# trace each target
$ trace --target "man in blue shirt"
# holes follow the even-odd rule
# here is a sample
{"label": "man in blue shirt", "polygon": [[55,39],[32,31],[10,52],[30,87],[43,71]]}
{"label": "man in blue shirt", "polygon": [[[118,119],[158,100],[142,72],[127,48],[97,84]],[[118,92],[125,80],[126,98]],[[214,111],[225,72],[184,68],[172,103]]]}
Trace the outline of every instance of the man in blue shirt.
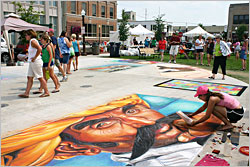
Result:
{"label": "man in blue shirt", "polygon": [[149,47],[150,41],[150,40],[147,36],[144,42],[145,47]]}
{"label": "man in blue shirt", "polygon": [[52,44],[53,44],[55,52],[55,64],[56,66],[63,76],[63,80],[62,78],[61,82],[67,81],[68,80],[64,78],[67,78],[65,73],[63,69],[59,60],[61,57],[62,59],[62,57],[59,46],[58,45],[57,39],[54,35],[54,31],[51,27],[48,31],[48,35],[50,36]]}

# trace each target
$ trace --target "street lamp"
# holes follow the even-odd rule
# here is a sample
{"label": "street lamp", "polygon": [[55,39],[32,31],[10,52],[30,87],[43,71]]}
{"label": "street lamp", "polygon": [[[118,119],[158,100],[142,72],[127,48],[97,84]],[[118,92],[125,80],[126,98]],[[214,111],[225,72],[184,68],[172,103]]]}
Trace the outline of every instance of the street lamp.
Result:
{"label": "street lamp", "polygon": [[101,25],[99,25],[99,45],[100,43],[100,33],[101,35],[100,29]]}
{"label": "street lamp", "polygon": [[86,51],[85,42],[85,22],[84,24],[85,11],[83,10],[81,11],[82,19],[82,36],[83,40],[82,38],[83,42],[83,55],[86,56],[87,55]]}

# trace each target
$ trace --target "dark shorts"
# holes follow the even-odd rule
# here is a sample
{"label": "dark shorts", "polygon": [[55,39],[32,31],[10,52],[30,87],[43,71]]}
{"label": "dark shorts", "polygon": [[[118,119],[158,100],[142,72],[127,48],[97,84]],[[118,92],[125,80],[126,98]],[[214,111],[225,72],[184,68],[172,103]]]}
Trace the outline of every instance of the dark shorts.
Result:
{"label": "dark shorts", "polygon": [[200,53],[203,52],[203,49],[196,49],[196,53]]}
{"label": "dark shorts", "polygon": [[[43,67],[46,68],[44,67],[48,67],[48,63],[43,63]],[[51,66],[55,65],[54,64],[53,60],[50,65]]]}
{"label": "dark shorts", "polygon": [[228,109],[227,107],[227,116],[231,123],[236,123],[243,117],[244,113],[244,111],[243,107],[240,109]]}
{"label": "dark shorts", "polygon": [[75,56],[79,57],[78,56],[80,55],[79,52],[75,52]]}
{"label": "dark shorts", "polygon": [[68,64],[69,60],[70,54],[63,54],[63,57],[60,62],[64,64]]}
{"label": "dark shorts", "polygon": [[207,55],[208,53],[211,57],[213,55],[213,51],[207,51]]}

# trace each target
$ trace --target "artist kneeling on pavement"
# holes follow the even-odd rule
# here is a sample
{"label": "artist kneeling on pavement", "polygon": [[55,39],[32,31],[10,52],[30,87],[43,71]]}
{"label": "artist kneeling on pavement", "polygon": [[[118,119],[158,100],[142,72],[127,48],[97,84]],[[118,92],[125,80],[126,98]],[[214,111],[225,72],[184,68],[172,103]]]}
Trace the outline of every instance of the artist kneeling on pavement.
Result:
{"label": "artist kneeling on pavement", "polygon": [[221,92],[220,93],[210,92],[208,88],[205,86],[199,86],[196,93],[194,96],[205,102],[206,103],[195,112],[187,116],[191,117],[200,113],[206,109],[207,109],[206,113],[202,118],[198,120],[194,120],[191,124],[191,126],[193,126],[200,123],[205,121],[210,118],[211,114],[215,115],[218,118],[222,121],[223,121],[225,125],[221,127],[220,127],[216,130],[226,130],[234,128],[232,127],[234,126],[230,123],[235,123],[240,120],[243,116],[244,114],[244,110],[239,101],[233,97],[225,93]]}

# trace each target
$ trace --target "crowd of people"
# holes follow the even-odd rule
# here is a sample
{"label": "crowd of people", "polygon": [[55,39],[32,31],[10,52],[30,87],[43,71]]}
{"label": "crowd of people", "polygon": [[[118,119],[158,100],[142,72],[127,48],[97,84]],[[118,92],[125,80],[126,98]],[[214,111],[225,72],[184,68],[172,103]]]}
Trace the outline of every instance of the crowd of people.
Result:
{"label": "crowd of people", "polygon": [[[39,40],[37,40],[37,33],[32,30],[27,30],[25,33],[25,37],[28,42],[29,40],[29,45],[27,55],[27,61],[29,62],[27,78],[28,80],[26,89],[24,93],[19,95],[19,97],[28,98],[33,84],[34,76],[40,81],[40,86],[38,90],[33,92],[33,94],[43,94],[38,97],[46,97],[51,96],[47,86],[47,81],[50,77],[52,79],[55,86],[55,88],[51,93],[56,93],[60,91],[60,82],[66,82],[68,79],[67,75],[71,75],[71,64],[73,64],[74,71],[78,70],[78,57],[81,55],[79,43],[76,39],[76,35],[72,33],[71,37],[66,36],[68,32],[62,31],[60,36],[57,39],[54,35],[54,30],[49,28],[48,32],[44,33],[40,36]],[[59,75],[62,75],[63,79],[59,82],[58,78],[54,72],[54,65],[59,69]]]}
{"label": "crowd of people", "polygon": [[[212,72],[214,74],[209,79],[214,79],[220,65],[223,73],[222,79],[225,79],[226,71],[226,61],[229,56],[233,53],[235,54],[236,60],[241,59],[242,63],[242,71],[246,70],[246,61],[248,53],[248,38],[246,34],[244,36],[244,40],[241,42],[238,41],[232,44],[231,40],[226,41],[222,40],[222,36],[218,35],[214,39],[210,37],[204,39],[202,35],[199,35],[197,39],[189,47],[187,46],[188,42],[181,42],[179,35],[175,32],[168,40],[163,36],[160,41],[156,41],[155,37],[150,40],[147,36],[144,42],[144,47],[147,48],[147,47],[154,48],[158,50],[160,54],[160,61],[164,61],[164,54],[169,48],[169,53],[170,57],[168,63],[172,63],[176,64],[176,58],[178,54],[184,55],[188,60],[189,58],[188,53],[193,46],[196,60],[196,65],[204,65],[204,58],[205,52],[207,57],[207,66],[211,66],[212,59],[214,60]],[[139,45],[135,36],[132,43],[135,45]],[[142,40],[140,43],[142,44]]]}

